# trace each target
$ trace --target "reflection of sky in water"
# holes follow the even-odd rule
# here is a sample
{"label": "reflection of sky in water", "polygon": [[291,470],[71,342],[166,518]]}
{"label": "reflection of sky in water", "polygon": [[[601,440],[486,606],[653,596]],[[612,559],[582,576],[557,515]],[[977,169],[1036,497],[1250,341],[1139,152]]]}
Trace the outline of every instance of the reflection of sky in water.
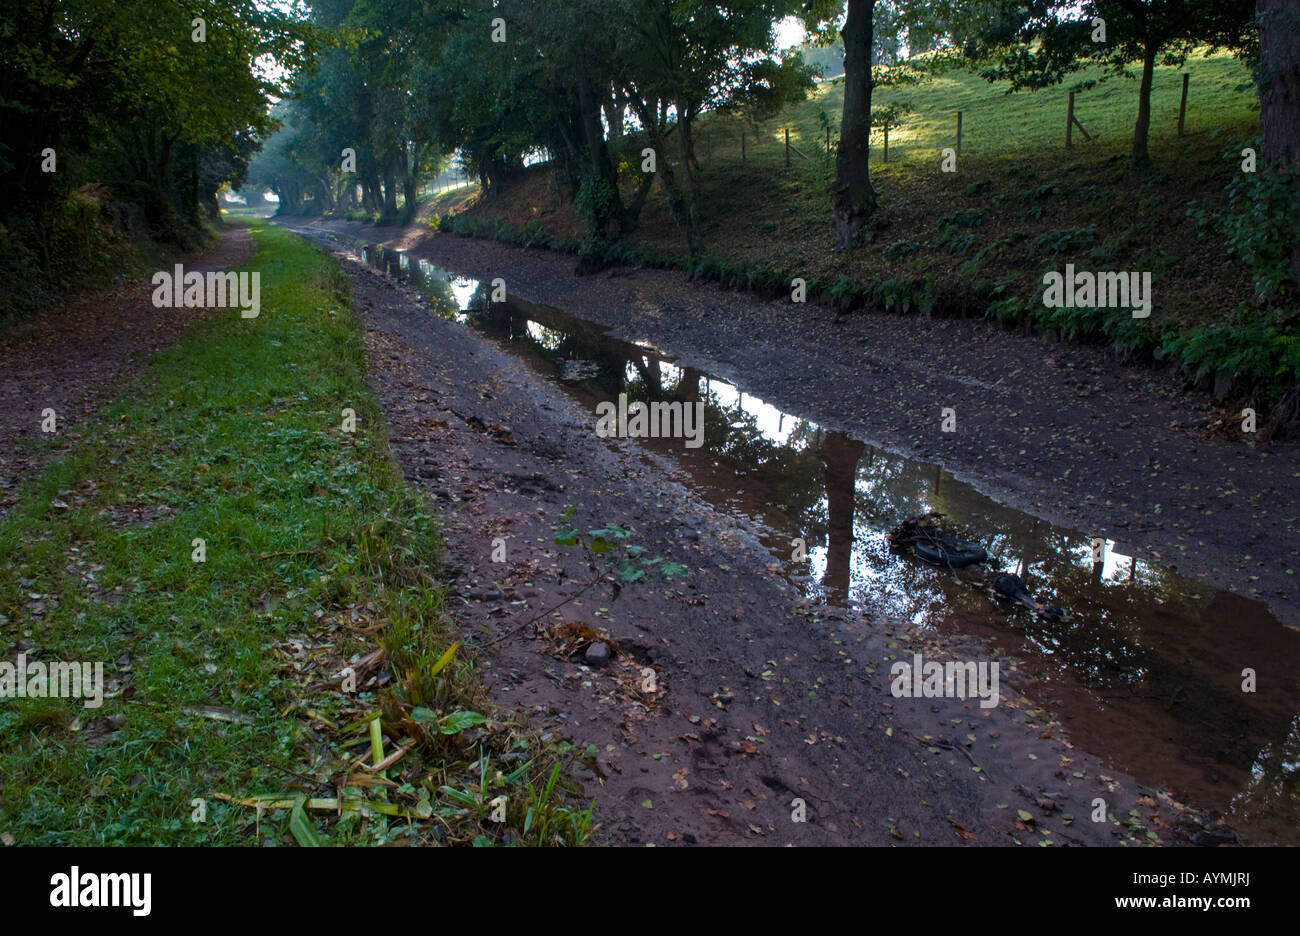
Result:
{"label": "reflection of sky in water", "polygon": [[440,306],[443,317],[452,318],[460,324],[467,324],[470,317],[466,314],[480,282],[471,278],[452,275],[426,260],[417,258],[415,269],[411,269],[405,254],[399,254],[401,266],[411,280],[435,306],[435,312]]}
{"label": "reflection of sky in water", "polygon": [[[1137,562],[1133,557],[1116,551],[1116,544],[1115,540],[1105,539],[1104,544],[1104,554],[1101,578],[1106,581],[1137,580],[1145,580],[1150,573],[1141,562]],[[1068,550],[1076,564],[1089,566],[1093,564],[1091,542],[1068,546]]]}
{"label": "reflection of sky in water", "polygon": [[560,349],[565,337],[563,333],[549,328],[529,319],[525,326],[526,333],[542,347],[552,351]]}
{"label": "reflection of sky in water", "polygon": [[[709,393],[715,395],[720,406],[727,409],[732,409],[738,406],[746,413],[754,417],[756,427],[763,438],[777,445],[785,445],[789,442],[791,434],[799,424],[807,428],[816,428],[815,424],[791,416],[750,394],[744,394],[732,385],[714,378],[706,378]],[[805,441],[796,443],[799,448],[806,445]]]}
{"label": "reflection of sky in water", "polygon": [[[738,407],[754,419],[754,424],[761,437],[777,445],[787,445],[797,425],[815,429],[815,424],[797,419],[766,403],[751,394],[743,394],[735,386],[716,378],[706,376],[700,379],[704,385],[701,389],[712,395],[717,406],[730,410]],[[664,387],[679,387],[684,375],[684,370],[668,361],[660,360],[659,365]],[[630,384],[641,379],[641,374],[633,362],[629,361],[624,369],[624,380]],[[652,359],[643,355],[640,360],[644,366],[649,367]],[[807,443],[798,441],[794,444],[801,447]]]}
{"label": "reflection of sky in water", "polygon": [[[680,388],[680,383],[685,375],[682,369],[667,361],[660,360],[659,365],[662,383],[665,388],[669,387]],[[640,380],[640,374],[634,362],[629,361],[624,368],[623,375],[626,382],[630,384]],[[643,366],[648,368],[651,364],[652,358],[642,355],[640,359]]]}
{"label": "reflection of sky in water", "polygon": [[[888,614],[894,622],[900,621],[914,627],[933,628],[941,621],[935,616],[943,610],[942,591],[936,588],[918,588],[916,582],[907,580],[897,574],[897,566],[894,562],[874,563],[868,560],[868,556],[888,554],[888,532],[880,530],[863,530],[856,533],[850,559],[850,581],[849,602],[856,605],[869,605]],[[830,553],[826,546],[817,545],[809,548],[808,553],[813,582],[820,583],[825,580]],[[814,592],[820,597],[825,597],[824,590],[817,584]]]}
{"label": "reflection of sky in water", "polygon": [[479,281],[463,277],[452,277],[449,283],[453,298],[462,312],[468,309],[472,298],[479,285]]}
{"label": "reflection of sky in water", "polygon": [[[868,598],[874,603],[884,602],[909,617],[914,625],[925,624],[934,608],[928,599],[938,599],[938,593],[927,594],[920,611],[905,607],[917,603],[916,582],[900,582],[890,573],[891,562],[882,566],[864,561],[864,554],[875,555],[888,552],[887,533],[884,529],[864,529],[861,523],[856,525],[850,566],[852,583],[849,598],[856,603]],[[792,416],[750,394],[741,393],[734,385],[706,376],[707,388],[723,409],[739,408],[754,419],[754,426],[764,439],[778,446],[791,445],[791,437],[799,428],[803,431],[792,447],[805,449],[809,444],[809,430],[819,429],[816,424]],[[1148,565],[1116,550],[1116,541],[1106,539],[1100,577],[1102,583],[1140,582],[1150,585],[1158,584],[1159,575]],[[1094,572],[1091,540],[1069,535],[1055,557]],[[893,471],[876,478],[859,470],[855,483],[855,501],[875,501],[882,487],[898,481]],[[1025,567],[1009,552],[1001,553],[990,547],[990,570],[1018,574],[1043,570],[1040,562]],[[809,547],[812,578],[811,591],[818,593],[827,568],[827,546]],[[915,515],[935,509],[924,485],[909,493],[908,514]],[[666,362],[660,368],[675,381],[680,370]],[[629,382],[639,379],[638,369],[629,364],[624,375]],[[825,518],[828,503],[822,498],[815,511]]]}

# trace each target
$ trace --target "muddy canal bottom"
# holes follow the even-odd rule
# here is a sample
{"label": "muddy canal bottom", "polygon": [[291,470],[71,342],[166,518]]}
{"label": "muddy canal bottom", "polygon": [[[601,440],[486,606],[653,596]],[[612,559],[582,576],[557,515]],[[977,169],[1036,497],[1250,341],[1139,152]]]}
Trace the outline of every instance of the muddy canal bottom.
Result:
{"label": "muddy canal bottom", "polygon": [[[643,439],[642,444],[676,460],[710,502],[758,521],[775,560],[812,600],[848,607],[870,620],[891,620],[922,630],[983,638],[994,652],[1016,662],[1015,685],[1065,724],[1072,742],[1146,784],[1221,813],[1250,841],[1300,843],[1300,632],[1283,626],[1258,602],[1207,587],[1126,553],[1122,542],[1106,541],[1100,557],[1090,535],[1057,527],[998,503],[934,465],[896,456],[774,406],[728,382],[675,363],[672,357],[645,345],[613,339],[604,329],[555,309],[516,301],[491,302],[490,285],[450,274],[417,257],[372,245],[350,244],[353,254],[420,290],[432,313],[474,328],[578,400],[596,418],[598,404],[619,401],[703,403],[703,444],[691,449],[680,439]],[[940,510],[951,527],[988,550],[989,562],[956,573],[891,553],[886,534],[904,517]],[[1003,570],[1020,576],[1036,600],[1064,610],[1059,621],[999,599],[985,583]],[[1255,692],[1242,691],[1247,668],[1255,672]]]}

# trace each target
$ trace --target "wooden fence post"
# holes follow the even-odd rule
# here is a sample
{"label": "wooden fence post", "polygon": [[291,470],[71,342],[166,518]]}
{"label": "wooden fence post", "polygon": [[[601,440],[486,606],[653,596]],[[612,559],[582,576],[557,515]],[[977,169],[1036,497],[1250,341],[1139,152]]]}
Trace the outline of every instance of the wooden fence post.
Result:
{"label": "wooden fence post", "polygon": [[826,144],[826,149],[827,157],[830,158],[830,129],[829,125],[825,128]]}
{"label": "wooden fence post", "polygon": [[1067,123],[1066,144],[1067,148],[1072,147],[1072,133],[1073,127],[1077,126],[1083,135],[1086,142],[1090,142],[1093,138],[1084,127],[1074,114],[1074,100],[1075,92],[1069,92],[1069,98],[1067,112]]}
{"label": "wooden fence post", "polygon": [[1189,80],[1190,76],[1189,73],[1184,73],[1183,76],[1180,106],[1178,120],[1178,135],[1182,137],[1184,130],[1185,116],[1188,93]]}
{"label": "wooden fence post", "polygon": [[956,151],[957,155],[961,155],[962,147],[962,137],[963,115],[961,111],[957,111],[957,136]]}
{"label": "wooden fence post", "polygon": [[888,144],[889,128],[887,124],[883,129],[884,136],[883,159],[884,164],[888,162]]}

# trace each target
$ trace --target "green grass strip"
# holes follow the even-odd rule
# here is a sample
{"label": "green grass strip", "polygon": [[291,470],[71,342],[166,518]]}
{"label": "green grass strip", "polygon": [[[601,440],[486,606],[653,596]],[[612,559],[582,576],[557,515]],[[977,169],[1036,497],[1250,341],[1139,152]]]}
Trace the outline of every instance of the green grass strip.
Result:
{"label": "green grass strip", "polygon": [[[0,659],[102,662],[109,695],[97,709],[80,699],[0,698],[0,829],[22,844],[249,844],[255,837],[302,841],[304,815],[249,809],[248,799],[326,794],[355,758],[344,726],[359,710],[385,708],[391,737],[401,737],[402,712],[417,704],[451,712],[482,705],[471,663],[461,654],[441,675],[431,669],[455,638],[436,586],[439,546],[435,525],[390,459],[376,401],[365,385],[363,345],[341,270],[330,257],[284,230],[254,221],[255,255],[245,269],[261,272],[261,314],[244,320],[237,309],[214,309],[101,414],[71,455],[53,461],[0,526]],[[442,750],[416,751],[385,773],[407,783],[392,795],[382,786],[364,792],[382,807],[333,826],[334,841],[379,843],[401,835],[430,840],[404,817],[434,811],[439,785],[481,775],[489,756],[458,751],[451,736]],[[370,620],[390,622],[381,639],[396,676],[396,694],[310,689],[374,646],[375,636],[353,641],[339,619],[358,608]],[[522,825],[531,777],[520,779],[519,821],[494,824],[448,799],[439,832],[465,825],[459,840],[494,845]],[[512,734],[487,746],[530,760],[532,743]],[[584,838],[589,811],[574,822],[557,806],[564,841]],[[323,745],[319,735],[322,717],[339,730]],[[124,315],[168,315],[168,309],[122,309]],[[356,431],[343,431],[345,408],[356,412]],[[204,540],[205,562],[195,562],[195,539]]]}

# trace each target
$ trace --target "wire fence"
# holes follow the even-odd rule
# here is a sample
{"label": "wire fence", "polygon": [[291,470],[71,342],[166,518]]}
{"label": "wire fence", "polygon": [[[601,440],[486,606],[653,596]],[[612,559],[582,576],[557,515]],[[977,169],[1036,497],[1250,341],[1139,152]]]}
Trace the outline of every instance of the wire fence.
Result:
{"label": "wire fence", "polygon": [[[699,126],[694,144],[695,158],[700,163],[725,162],[784,169],[797,169],[802,165],[824,173],[833,170],[840,142],[840,128],[828,121],[815,131],[780,121],[751,122],[722,118]],[[887,164],[891,162],[890,135],[895,134],[894,158],[897,162],[899,129],[908,142],[905,152],[914,157],[924,151],[925,158],[939,160],[944,150],[951,148],[954,155],[961,156],[965,147],[969,116],[962,108],[944,112],[906,113],[898,122],[874,126],[870,134],[874,160]],[[1070,91],[1062,105],[1059,141],[1067,149],[1096,140],[1099,134],[1090,131],[1076,99],[1076,92]],[[1182,73],[1175,131],[1180,138],[1186,131],[1190,74]],[[926,125],[925,142],[917,146],[914,126],[923,121]]]}
{"label": "wire fence", "polygon": [[[696,126],[693,142],[693,161],[700,166],[737,166],[802,172],[823,180],[833,175],[840,142],[840,129],[823,115],[822,125],[815,129],[780,120],[757,121],[713,115]],[[894,136],[893,162],[898,162],[900,153],[905,160],[930,159],[940,160],[949,147],[955,156],[963,156],[970,115],[963,109],[947,111],[905,112],[897,122],[874,126],[871,131],[872,159],[878,164],[891,164],[891,132]],[[1095,106],[1092,118],[1081,112],[1081,106],[1087,99],[1086,93],[1078,99],[1072,90],[1062,103],[1060,142],[1067,150],[1099,138],[1087,125],[1098,116],[1109,117],[1104,108]],[[440,195],[478,184],[478,180],[465,166],[455,163],[426,185],[426,192]],[[1182,73],[1176,125],[1180,138],[1186,132],[1190,74]],[[525,166],[541,165],[552,161],[552,154],[540,148],[526,156]],[[996,129],[1006,134],[1008,128],[1000,126]],[[916,143],[919,135],[925,143]]]}

